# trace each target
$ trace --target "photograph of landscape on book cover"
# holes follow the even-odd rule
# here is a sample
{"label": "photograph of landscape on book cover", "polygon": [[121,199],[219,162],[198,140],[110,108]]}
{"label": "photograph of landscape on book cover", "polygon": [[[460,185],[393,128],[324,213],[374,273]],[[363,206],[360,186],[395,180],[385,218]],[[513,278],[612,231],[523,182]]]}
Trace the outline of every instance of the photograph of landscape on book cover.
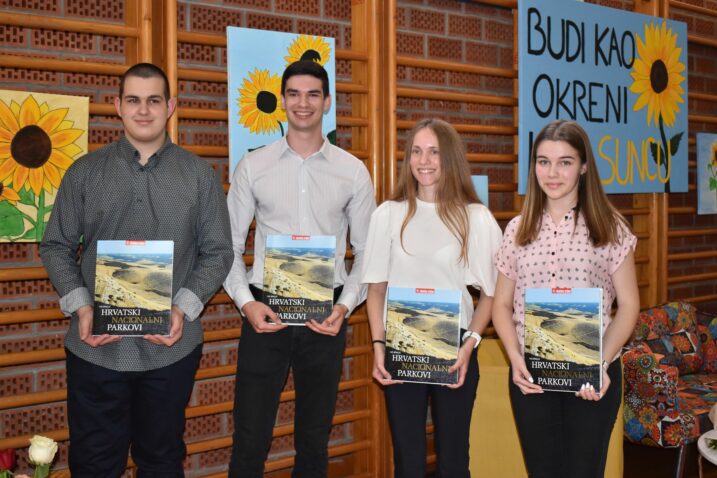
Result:
{"label": "photograph of landscape on book cover", "polygon": [[602,385],[602,288],[526,288],[525,293],[525,317],[524,356],[527,367],[533,378],[534,382],[545,390],[571,392],[577,392],[583,384],[589,383],[599,391]]}
{"label": "photograph of landscape on book cover", "polygon": [[100,240],[97,244],[93,335],[103,335],[142,336],[148,334],[169,335],[172,291],[173,257],[174,245],[173,241]]}
{"label": "photograph of landscape on book cover", "polygon": [[448,373],[448,369],[457,361],[459,347],[461,294],[459,290],[445,289],[389,287],[387,299],[385,368],[391,375],[393,380],[421,383],[438,384],[457,384],[457,372]]}
{"label": "photograph of landscape on book cover", "polygon": [[315,320],[320,323],[331,314],[333,306],[335,251],[336,236],[314,235],[268,235],[266,241],[264,267],[263,301],[276,313],[282,322],[291,325],[304,325],[309,320]]}

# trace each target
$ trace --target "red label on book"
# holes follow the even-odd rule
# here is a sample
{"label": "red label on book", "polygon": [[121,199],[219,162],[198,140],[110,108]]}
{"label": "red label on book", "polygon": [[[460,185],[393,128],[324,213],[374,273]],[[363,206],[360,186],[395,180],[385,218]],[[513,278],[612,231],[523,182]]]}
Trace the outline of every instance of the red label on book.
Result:
{"label": "red label on book", "polygon": [[567,287],[555,287],[551,289],[551,290],[553,294],[567,294],[571,293],[571,288]]}
{"label": "red label on book", "polygon": [[431,288],[416,288],[415,291],[416,293],[423,294],[431,294],[435,293],[435,289]]}
{"label": "red label on book", "polygon": [[125,243],[126,246],[141,246],[145,245],[146,241],[142,240],[126,240]]}
{"label": "red label on book", "polygon": [[311,236],[307,235],[293,235],[291,236],[292,240],[309,240]]}

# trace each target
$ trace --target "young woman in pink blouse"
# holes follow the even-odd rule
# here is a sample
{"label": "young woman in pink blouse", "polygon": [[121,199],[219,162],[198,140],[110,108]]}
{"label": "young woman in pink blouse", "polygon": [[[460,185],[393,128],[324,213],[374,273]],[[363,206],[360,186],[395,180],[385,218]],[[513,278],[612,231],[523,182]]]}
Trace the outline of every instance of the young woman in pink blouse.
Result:
{"label": "young woman in pink blouse", "polygon": [[[492,311],[492,321],[505,347],[511,363],[512,380],[509,385],[511,401],[529,477],[564,478],[603,477],[610,436],[621,400],[622,376],[619,360],[620,351],[633,330],[640,308],[633,253],[636,241],[627,222],[609,201],[603,191],[589,140],[584,130],[576,122],[559,120],[547,125],[535,139],[530,160],[528,189],[521,214],[507,225],[501,247],[496,256],[496,266],[499,272]],[[603,289],[603,386],[599,390],[588,382],[576,393],[544,392],[532,379],[523,357],[524,295],[526,288],[550,288],[555,287],[598,287]],[[613,315],[612,306],[615,298],[618,305]]]}

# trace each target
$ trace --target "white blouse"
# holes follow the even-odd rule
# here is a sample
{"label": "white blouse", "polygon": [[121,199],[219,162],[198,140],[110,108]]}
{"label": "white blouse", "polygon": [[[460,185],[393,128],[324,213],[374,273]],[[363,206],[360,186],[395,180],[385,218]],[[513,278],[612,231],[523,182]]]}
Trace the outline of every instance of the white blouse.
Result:
{"label": "white blouse", "polygon": [[460,323],[462,328],[467,328],[473,313],[473,300],[466,286],[471,285],[487,295],[493,297],[497,275],[492,259],[500,246],[502,238],[501,230],[490,211],[482,204],[472,204],[468,206],[469,218],[468,263],[460,261],[460,243],[439,218],[435,204],[417,200],[416,213],[405,228],[402,247],[400,235],[401,226],[407,210],[407,202],[386,201],[375,210],[371,217],[361,278],[363,283],[377,283],[388,282],[389,287],[452,289],[460,290],[462,294],[461,315]]}

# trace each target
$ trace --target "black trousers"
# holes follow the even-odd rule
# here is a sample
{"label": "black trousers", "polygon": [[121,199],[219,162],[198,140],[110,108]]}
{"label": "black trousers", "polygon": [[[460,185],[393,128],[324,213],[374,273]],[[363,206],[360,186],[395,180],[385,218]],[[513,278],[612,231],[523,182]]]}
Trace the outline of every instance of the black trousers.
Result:
{"label": "black trousers", "polygon": [[528,472],[531,478],[602,478],[604,474],[610,438],[620,404],[622,393],[622,373],[620,360],[616,360],[607,368],[611,383],[605,396],[597,402],[583,400],[572,393],[554,392],[524,395],[512,381],[512,370],[509,376],[509,389],[512,406]]}
{"label": "black trousers", "polygon": [[68,394],[67,400],[70,437],[69,466],[73,478],[118,478],[125,472],[129,448],[137,468],[137,478],[171,478],[184,477],[183,462],[186,455],[186,448],[183,439],[185,420],[185,409],[189,401],[202,352],[200,344],[188,356],[169,366],[144,372],[119,372],[95,365],[80,358],[66,350]]}
{"label": "black trousers", "polygon": [[[295,391],[294,440],[296,455],[292,478],[326,478],[328,465],[328,443],[342,368],[346,329],[345,321],[338,335],[333,337],[316,333],[303,326],[291,326],[274,333],[257,334],[246,319],[243,323],[238,353],[234,415],[233,445],[229,471],[229,478],[263,478],[264,465],[270,448],[281,393],[287,378],[289,367],[292,368]],[[261,292],[252,288],[252,292],[258,300]],[[338,288],[335,292],[335,300],[341,292]]]}
{"label": "black trousers", "polygon": [[384,391],[394,451],[394,478],[409,478],[424,477],[426,473],[426,424],[429,396],[430,401],[437,461],[436,478],[470,478],[469,465],[469,440],[471,416],[479,379],[477,349],[473,350],[463,386],[457,389],[450,389],[444,386],[412,383],[395,384],[384,387]]}

